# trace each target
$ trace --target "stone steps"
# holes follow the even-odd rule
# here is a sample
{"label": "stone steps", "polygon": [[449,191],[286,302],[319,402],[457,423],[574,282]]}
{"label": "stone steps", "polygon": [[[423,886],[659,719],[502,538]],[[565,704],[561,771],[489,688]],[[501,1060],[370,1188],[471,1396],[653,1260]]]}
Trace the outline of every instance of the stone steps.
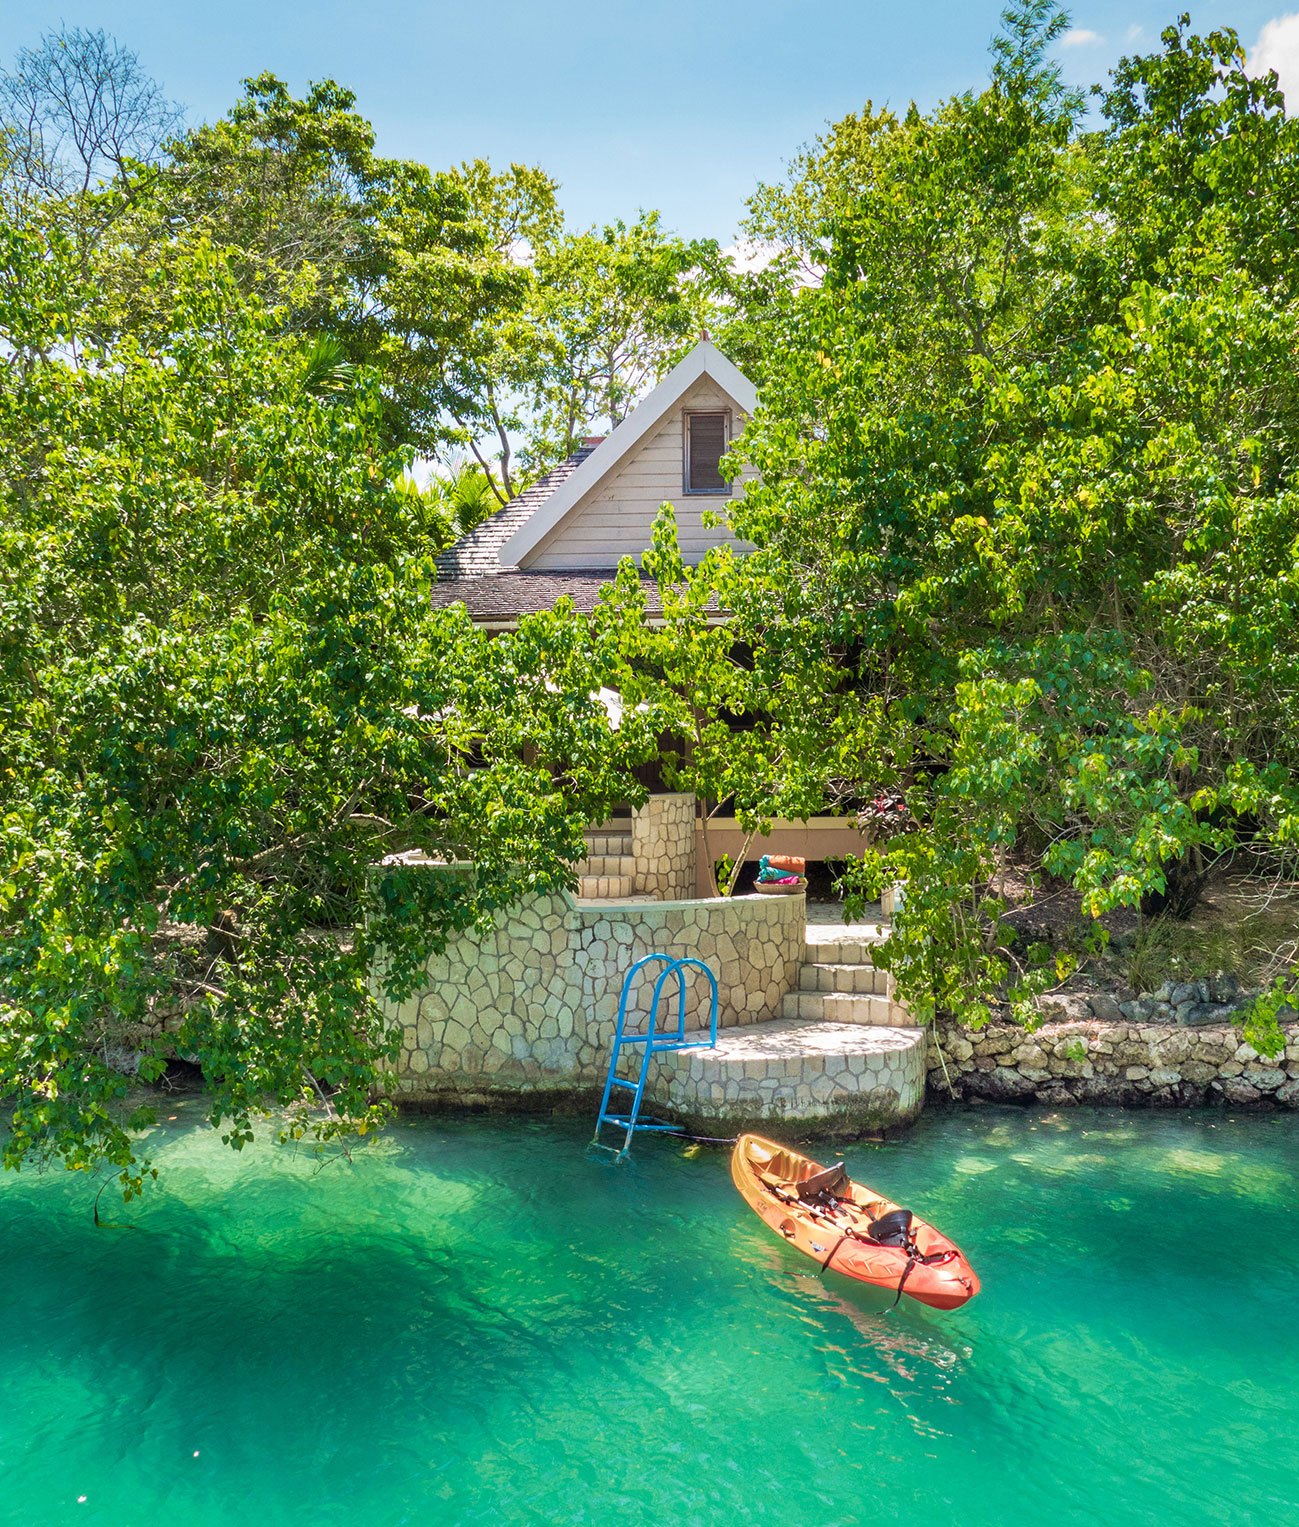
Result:
{"label": "stone steps", "polygon": [[877,969],[871,964],[836,963],[809,960],[800,967],[798,989],[807,992],[841,992],[859,994],[890,995],[891,983],[888,973]]}
{"label": "stone steps", "polygon": [[812,1020],[845,1024],[891,1027],[914,1027],[908,1020],[904,1024],[905,1010],[895,1005],[885,995],[797,991],[787,994],[782,1003],[782,1016],[787,1019]]}
{"label": "stone steps", "polygon": [[587,874],[578,872],[578,897],[584,900],[610,899],[623,900],[632,897],[634,886],[634,877],[629,874]]}
{"label": "stone steps", "polygon": [[832,964],[870,964],[874,948],[884,941],[882,936],[864,928],[859,929],[809,925],[806,931],[805,947],[806,957],[810,962]]}
{"label": "stone steps", "polygon": [[887,972],[874,968],[873,952],[882,940],[877,925],[808,924],[805,936],[805,959],[799,971],[796,989],[785,996],[781,1012],[785,1019],[911,1029],[915,1027],[905,1009],[891,1002],[893,983]]}
{"label": "stone steps", "polygon": [[633,876],[635,861],[631,855],[589,853],[579,866],[579,874],[602,876]]}
{"label": "stone steps", "polygon": [[[856,1127],[895,1125],[914,1119],[923,1102],[926,1036],[920,1029],[808,1020],[779,1019],[720,1031],[716,1048],[669,1052],[657,1058],[649,1089],[654,1100],[688,1119],[738,1125],[754,1120],[837,1121]],[[706,1045],[706,1032],[693,1036]]]}
{"label": "stone steps", "polygon": [[585,831],[587,855],[577,866],[579,898],[585,900],[625,900],[633,897],[635,882],[635,862],[632,850],[632,837],[627,824],[615,819]]}
{"label": "stone steps", "polygon": [[630,832],[622,831],[588,830],[585,835],[588,856],[630,856],[632,852],[632,841]]}

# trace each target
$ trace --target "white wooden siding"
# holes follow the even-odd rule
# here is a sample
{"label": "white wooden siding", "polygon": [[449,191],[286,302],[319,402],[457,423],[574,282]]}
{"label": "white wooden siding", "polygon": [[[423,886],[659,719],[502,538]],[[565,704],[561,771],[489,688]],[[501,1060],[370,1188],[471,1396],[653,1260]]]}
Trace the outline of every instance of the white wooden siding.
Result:
{"label": "white wooden siding", "polygon": [[626,554],[639,559],[650,543],[653,521],[665,500],[676,508],[679,546],[685,563],[697,564],[708,550],[717,544],[745,545],[724,529],[705,527],[702,522],[706,510],[725,515],[742,490],[744,477],[734,482],[731,496],[684,494],[683,415],[691,411],[730,410],[732,439],[742,431],[745,419],[735,402],[708,378],[701,378],[684,396],[658,429],[648,436],[612,476],[595,484],[539,545],[520,562],[521,567],[537,571],[609,570]]}

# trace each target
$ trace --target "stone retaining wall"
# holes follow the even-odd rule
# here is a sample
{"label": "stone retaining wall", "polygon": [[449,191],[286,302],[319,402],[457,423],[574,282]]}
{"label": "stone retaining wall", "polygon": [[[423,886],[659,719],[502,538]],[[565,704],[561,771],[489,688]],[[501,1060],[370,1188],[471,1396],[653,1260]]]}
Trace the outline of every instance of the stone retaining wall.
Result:
{"label": "stone retaining wall", "polygon": [[1238,1107],[1299,1107],[1299,1024],[1285,1025],[1287,1045],[1282,1056],[1268,1060],[1243,1041],[1238,1029],[1227,1025],[1111,1022],[1087,1018],[1052,1022],[1031,1033],[1012,1023],[993,1023],[978,1031],[941,1021],[929,1035],[928,1085],[935,1094],[1000,1101],[1038,1101],[1053,1105],[1077,1103],[1158,1106],[1225,1104]]}
{"label": "stone retaining wall", "polygon": [[794,1024],[779,1024],[756,1030],[733,1030],[720,1039],[718,1049],[671,1053],[660,1057],[651,1082],[653,1096],[694,1131],[715,1135],[754,1129],[767,1135],[778,1129],[829,1137],[905,1128],[921,1113],[925,1096],[925,1036],[918,1030],[860,1024],[838,1026],[832,1035],[822,1025],[807,1029]]}
{"label": "stone retaining wall", "polygon": [[1227,974],[1183,982],[1165,982],[1153,992],[1139,993],[1128,990],[1064,993],[1038,1000],[1038,1008],[1047,1019],[1066,1021],[1093,1018],[1109,1023],[1126,1021],[1139,1024],[1175,1024],[1183,1026],[1226,1025],[1259,991],[1247,991],[1234,975]]}
{"label": "stone retaining wall", "polygon": [[[795,985],[804,950],[804,899],[752,897],[681,902],[578,904],[563,893],[532,898],[509,910],[488,932],[471,931],[454,938],[444,953],[429,959],[425,987],[388,1015],[403,1031],[397,1074],[399,1096],[412,1100],[439,1098],[478,1102],[496,1095],[590,1089],[604,1082],[622,980],[633,962],[648,952],[695,956],[709,965],[719,979],[719,1024],[727,1026],[777,1016],[786,993]],[[702,988],[694,1012],[703,1024],[707,1011]],[[449,872],[431,865],[428,873]]]}

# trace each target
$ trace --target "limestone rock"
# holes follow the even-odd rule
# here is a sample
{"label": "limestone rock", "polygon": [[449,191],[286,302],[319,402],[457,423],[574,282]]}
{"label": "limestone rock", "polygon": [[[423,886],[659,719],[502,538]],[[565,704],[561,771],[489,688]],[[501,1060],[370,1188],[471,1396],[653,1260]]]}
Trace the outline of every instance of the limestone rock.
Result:
{"label": "limestone rock", "polygon": [[1261,1064],[1246,1064],[1243,1075],[1246,1081],[1263,1092],[1277,1091],[1287,1080],[1285,1071]]}
{"label": "limestone rock", "polygon": [[1211,1024],[1219,1024],[1227,1020],[1228,1009],[1224,1006],[1209,1002],[1198,1002],[1178,1011],[1178,1023],[1188,1026],[1199,1026]]}
{"label": "limestone rock", "polygon": [[1197,1086],[1206,1086],[1213,1080],[1218,1073],[1215,1067],[1202,1061],[1188,1061],[1182,1065],[1181,1072],[1184,1081],[1191,1083]]}

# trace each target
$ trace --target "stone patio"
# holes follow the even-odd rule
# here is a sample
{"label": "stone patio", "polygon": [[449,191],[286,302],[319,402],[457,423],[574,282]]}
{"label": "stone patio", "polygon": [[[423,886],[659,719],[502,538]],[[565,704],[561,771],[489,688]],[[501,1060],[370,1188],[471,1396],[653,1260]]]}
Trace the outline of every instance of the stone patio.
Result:
{"label": "stone patio", "polygon": [[911,1122],[923,1106],[925,1082],[925,1039],[920,1029],[794,1019],[771,1022],[724,1033],[715,1048],[671,1053],[660,1057],[649,1087],[656,1102],[693,1125],[733,1129],[784,1124],[813,1128],[842,1127],[854,1130],[894,1127]]}
{"label": "stone patio", "polygon": [[[833,905],[804,906],[803,898],[761,896],[665,901],[632,894],[624,899],[580,900],[562,893],[522,902],[489,930],[469,930],[429,961],[425,986],[391,1015],[404,1031],[397,1076],[399,1097],[410,1102],[547,1104],[547,1100],[596,1094],[606,1078],[621,982],[635,960],[650,951],[704,959],[718,976],[721,1000],[717,1046],[659,1055],[648,1079],[645,1107],[711,1132],[740,1126],[797,1125],[808,1130],[875,1129],[909,1123],[923,1106],[925,1035],[892,999],[890,978],[872,965],[872,953],[888,930],[877,918],[845,925]],[[632,1003],[644,1024],[648,982]]]}

